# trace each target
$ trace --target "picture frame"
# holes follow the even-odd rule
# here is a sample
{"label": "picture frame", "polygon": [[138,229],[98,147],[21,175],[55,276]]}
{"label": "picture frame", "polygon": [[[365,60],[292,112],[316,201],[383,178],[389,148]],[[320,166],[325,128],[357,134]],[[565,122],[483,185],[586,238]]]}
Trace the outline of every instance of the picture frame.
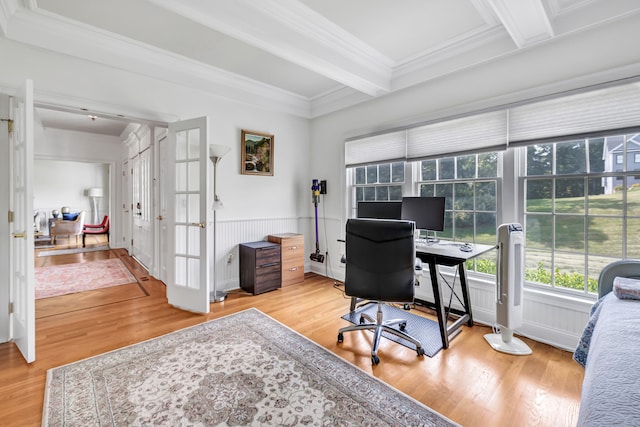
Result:
{"label": "picture frame", "polygon": [[247,130],[242,129],[241,132],[241,174],[251,175],[274,176],[274,135],[266,133]]}

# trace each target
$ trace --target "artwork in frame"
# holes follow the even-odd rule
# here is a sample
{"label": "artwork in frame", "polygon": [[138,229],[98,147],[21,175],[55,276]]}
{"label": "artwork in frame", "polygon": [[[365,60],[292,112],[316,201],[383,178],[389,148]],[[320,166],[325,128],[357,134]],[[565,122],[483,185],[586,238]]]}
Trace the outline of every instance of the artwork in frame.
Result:
{"label": "artwork in frame", "polygon": [[248,175],[263,175],[274,176],[274,135],[246,130],[241,130],[241,173]]}

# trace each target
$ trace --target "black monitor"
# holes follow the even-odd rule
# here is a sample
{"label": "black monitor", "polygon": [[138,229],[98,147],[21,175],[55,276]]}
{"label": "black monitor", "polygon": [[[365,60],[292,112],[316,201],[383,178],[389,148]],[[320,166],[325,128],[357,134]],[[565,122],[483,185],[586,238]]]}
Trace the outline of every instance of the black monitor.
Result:
{"label": "black monitor", "polygon": [[360,201],[357,205],[357,218],[389,219],[401,220],[402,202],[398,201],[395,202],[391,201]]}
{"label": "black monitor", "polygon": [[434,231],[444,231],[445,217],[445,197],[404,197],[402,201],[401,219],[414,221],[416,229]]}

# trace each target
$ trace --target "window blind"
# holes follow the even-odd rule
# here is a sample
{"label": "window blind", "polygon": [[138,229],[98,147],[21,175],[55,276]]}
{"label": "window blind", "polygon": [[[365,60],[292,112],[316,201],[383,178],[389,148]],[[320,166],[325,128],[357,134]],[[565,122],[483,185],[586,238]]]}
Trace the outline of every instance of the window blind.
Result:
{"label": "window blind", "polygon": [[640,83],[634,83],[619,86],[615,86],[514,107],[509,109],[509,143],[518,145],[545,140],[550,140],[573,136],[596,136],[613,131],[633,129],[640,129]]}
{"label": "window blind", "polygon": [[405,160],[406,156],[406,132],[405,130],[352,140],[345,142],[345,165],[349,167],[391,161]]}
{"label": "window blind", "polygon": [[408,129],[407,140],[407,160],[419,160],[471,153],[506,150],[507,146],[507,112],[502,110],[465,117]]}

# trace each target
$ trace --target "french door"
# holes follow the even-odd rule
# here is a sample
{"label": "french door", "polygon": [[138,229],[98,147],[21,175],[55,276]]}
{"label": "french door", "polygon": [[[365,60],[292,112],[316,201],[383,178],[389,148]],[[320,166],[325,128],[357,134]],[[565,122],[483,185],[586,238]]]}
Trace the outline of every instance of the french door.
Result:
{"label": "french door", "polygon": [[201,313],[209,313],[209,284],[211,275],[209,271],[208,237],[211,227],[208,220],[207,204],[207,193],[208,139],[207,135],[208,121],[207,117],[203,117],[169,124],[168,130],[168,167],[165,191],[171,208],[166,211],[167,244],[170,256],[166,264],[167,270],[166,284],[168,302],[176,307],[190,311]]}
{"label": "french door", "polygon": [[34,257],[34,230],[32,218],[33,212],[33,119],[34,115],[33,98],[33,81],[27,80],[20,94],[13,98],[12,112],[13,128],[10,138],[10,180],[11,198],[10,202],[11,220],[10,269],[11,327],[11,336],[28,364],[35,361],[35,298]]}

